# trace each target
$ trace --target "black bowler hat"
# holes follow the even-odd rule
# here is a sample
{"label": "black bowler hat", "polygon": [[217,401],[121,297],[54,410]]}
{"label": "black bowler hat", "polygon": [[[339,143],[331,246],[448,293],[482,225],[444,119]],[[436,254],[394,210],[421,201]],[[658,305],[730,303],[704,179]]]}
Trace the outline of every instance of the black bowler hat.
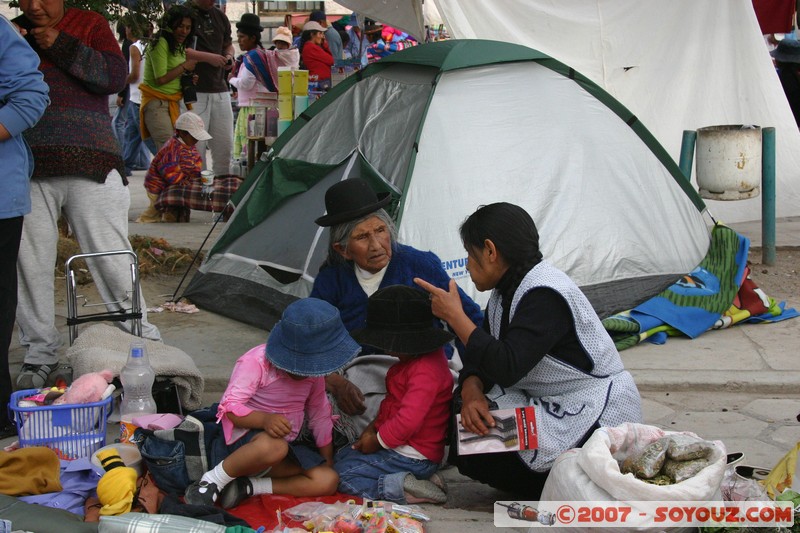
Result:
{"label": "black bowler hat", "polygon": [[407,354],[421,354],[433,351],[445,345],[454,338],[453,334],[435,326],[428,293],[405,285],[392,285],[376,291],[368,300],[367,305],[366,327],[352,331],[351,335],[358,343],[375,347],[388,353]]}
{"label": "black bowler hat", "polygon": [[258,15],[251,13],[244,13],[241,17],[240,21],[236,23],[236,28],[244,33],[250,33],[259,34],[264,29],[261,25],[260,19]]}
{"label": "black bowler hat", "polygon": [[365,215],[377,211],[390,203],[392,199],[390,193],[386,192],[376,194],[365,180],[361,178],[349,178],[333,185],[326,191],[325,200],[326,214],[314,220],[319,226],[328,227],[359,219]]}

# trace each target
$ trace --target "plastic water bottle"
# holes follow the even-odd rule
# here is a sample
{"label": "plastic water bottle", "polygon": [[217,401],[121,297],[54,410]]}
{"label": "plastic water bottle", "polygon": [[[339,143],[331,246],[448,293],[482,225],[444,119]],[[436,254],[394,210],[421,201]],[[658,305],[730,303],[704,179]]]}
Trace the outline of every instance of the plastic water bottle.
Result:
{"label": "plastic water bottle", "polygon": [[120,442],[126,442],[131,443],[136,426],[131,421],[138,416],[157,413],[157,408],[152,393],[152,388],[155,378],[155,372],[150,364],[145,345],[143,341],[133,341],[130,346],[129,355],[126,363],[119,374],[123,389],[122,400],[120,406]]}

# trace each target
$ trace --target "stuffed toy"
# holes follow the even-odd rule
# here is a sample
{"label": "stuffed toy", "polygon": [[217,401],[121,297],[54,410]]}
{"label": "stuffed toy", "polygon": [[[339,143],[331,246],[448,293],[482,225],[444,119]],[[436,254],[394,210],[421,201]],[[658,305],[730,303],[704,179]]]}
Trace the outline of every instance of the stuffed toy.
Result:
{"label": "stuffed toy", "polygon": [[98,451],[97,456],[105,472],[97,484],[97,495],[101,504],[100,515],[105,516],[110,516],[130,513],[136,490],[137,474],[134,469],[125,465],[118,452],[114,448]]}
{"label": "stuffed toy", "polygon": [[98,402],[106,395],[106,391],[109,387],[114,375],[113,371],[109,369],[105,369],[98,372],[87,373],[78,377],[62,395],[53,401],[53,405],[68,404],[78,404]]}

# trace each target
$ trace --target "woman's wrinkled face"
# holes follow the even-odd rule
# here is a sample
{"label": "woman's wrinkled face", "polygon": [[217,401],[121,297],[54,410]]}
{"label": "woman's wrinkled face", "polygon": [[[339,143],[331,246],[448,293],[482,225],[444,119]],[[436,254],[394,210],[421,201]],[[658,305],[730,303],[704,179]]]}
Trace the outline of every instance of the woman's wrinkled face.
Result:
{"label": "woman's wrinkled face", "polygon": [[184,42],[192,30],[192,19],[187,17],[182,19],[182,20],[176,27],[173,31],[175,37],[175,41],[180,44],[184,44]]}
{"label": "woman's wrinkled face", "polygon": [[313,43],[321,46],[324,40],[324,33],[320,31],[313,31],[311,35],[311,40]]}
{"label": "woman's wrinkled face", "polygon": [[358,224],[352,232],[345,248],[338,243],[333,246],[345,259],[351,260],[362,269],[373,274],[386,267],[391,259],[392,252],[391,247],[391,233],[385,222],[378,217],[374,216]]}
{"label": "woman's wrinkled face", "polygon": [[19,7],[26,17],[32,22],[35,27],[51,27],[56,25],[63,18],[65,11],[64,0],[19,0]]}
{"label": "woman's wrinkled face", "polygon": [[257,45],[257,41],[256,37],[237,31],[237,40],[239,47],[242,51],[247,51],[255,49]]}

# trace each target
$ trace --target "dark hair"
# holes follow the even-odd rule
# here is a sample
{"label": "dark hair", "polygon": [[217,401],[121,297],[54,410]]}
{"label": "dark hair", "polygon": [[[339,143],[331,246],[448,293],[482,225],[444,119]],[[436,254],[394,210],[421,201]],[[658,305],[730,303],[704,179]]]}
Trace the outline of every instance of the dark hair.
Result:
{"label": "dark hair", "polygon": [[125,27],[130,29],[135,37],[143,38],[148,38],[152,33],[152,24],[146,17],[138,13],[129,13],[120,17],[120,21]]}
{"label": "dark hair", "polygon": [[301,67],[305,68],[302,59],[302,52],[304,47],[307,42],[311,40],[311,35],[319,30],[306,30],[302,32],[299,44],[298,45],[298,51],[301,55],[300,64],[301,62]]}
{"label": "dark hair", "polygon": [[126,37],[126,24],[123,17],[118,20],[116,25],[117,39],[119,41],[123,41]]}
{"label": "dark hair", "polygon": [[[504,202],[500,202],[482,206],[465,220],[460,227],[460,237],[467,252],[476,252],[482,250],[487,239],[493,242],[498,252],[510,268],[504,277],[502,287],[497,287],[505,299],[513,293],[521,280],[531,268],[541,261],[542,255],[539,246],[539,235],[533,219],[524,209],[516,205]],[[504,294],[508,290],[511,294]]]}
{"label": "dark hair", "polygon": [[339,30],[338,32],[340,36],[340,38],[342,42],[343,47],[347,47],[350,42],[350,36],[347,32],[343,30]]}
{"label": "dark hair", "polygon": [[[175,54],[185,47],[195,34],[197,27],[197,21],[193,11],[188,7],[184,5],[173,5],[164,15],[160,23],[159,31],[154,37],[154,42],[156,42],[162,37],[167,41],[169,52]],[[179,45],[175,40],[174,31],[185,18],[190,18],[192,25],[192,29],[183,44]]]}
{"label": "dark hair", "polygon": [[313,21],[318,22],[327,21],[326,13],[322,10],[315,10],[310,13],[309,17],[309,21]]}

